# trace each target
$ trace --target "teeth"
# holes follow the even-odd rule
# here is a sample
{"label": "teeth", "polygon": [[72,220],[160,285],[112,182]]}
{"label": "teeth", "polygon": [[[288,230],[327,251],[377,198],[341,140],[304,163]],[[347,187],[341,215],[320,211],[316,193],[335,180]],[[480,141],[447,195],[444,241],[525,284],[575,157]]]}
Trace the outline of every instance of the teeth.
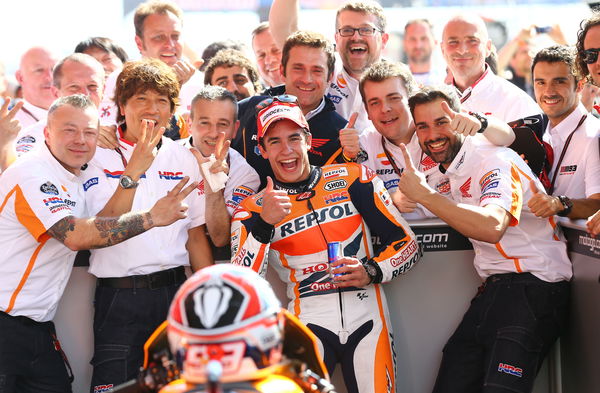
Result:
{"label": "teeth", "polygon": [[443,142],[431,143],[427,144],[432,148],[436,149],[442,147],[445,143],[445,141],[441,141]]}
{"label": "teeth", "polygon": [[294,163],[295,161],[295,159],[290,159],[288,160],[282,160],[281,163],[286,164]]}
{"label": "teeth", "polygon": [[315,90],[311,88],[306,88],[298,87],[298,89],[302,91],[306,91],[309,92]]}
{"label": "teeth", "polygon": [[555,104],[559,102],[559,100],[557,99],[545,99],[544,102],[548,104]]}
{"label": "teeth", "polygon": [[388,124],[397,120],[399,118],[391,118],[393,119],[385,120],[380,121],[384,124]]}

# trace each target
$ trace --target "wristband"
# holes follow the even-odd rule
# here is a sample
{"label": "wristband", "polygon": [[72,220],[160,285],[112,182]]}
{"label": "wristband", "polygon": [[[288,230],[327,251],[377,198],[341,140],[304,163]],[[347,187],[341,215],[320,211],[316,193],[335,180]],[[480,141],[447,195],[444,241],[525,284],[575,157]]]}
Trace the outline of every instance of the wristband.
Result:
{"label": "wristband", "polygon": [[470,115],[476,118],[476,119],[480,121],[481,125],[480,129],[476,132],[479,133],[483,133],[486,129],[488,125],[488,121],[486,117],[476,112],[469,112],[469,116]]}

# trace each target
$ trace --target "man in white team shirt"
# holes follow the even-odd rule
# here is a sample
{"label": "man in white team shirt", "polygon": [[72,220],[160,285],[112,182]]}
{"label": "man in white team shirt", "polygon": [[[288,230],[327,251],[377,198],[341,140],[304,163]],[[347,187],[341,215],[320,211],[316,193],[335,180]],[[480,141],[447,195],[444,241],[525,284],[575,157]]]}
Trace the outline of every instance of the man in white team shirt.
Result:
{"label": "man in white team shirt", "polygon": [[423,205],[455,229],[470,239],[475,251],[474,267],[484,282],[456,330],[444,348],[441,366],[433,392],[481,392],[486,387],[494,386],[500,391],[530,392],[539,368],[546,354],[566,325],[572,267],[567,255],[565,243],[551,218],[537,218],[524,203],[533,195],[529,182],[533,181],[538,189],[544,189],[523,160],[511,149],[491,145],[478,136],[465,138],[451,130],[452,119],[446,108],[459,111],[459,99],[450,88],[440,89],[426,88],[409,98],[409,103],[416,127],[416,133],[423,151],[439,164],[450,180],[451,199],[437,193],[415,169],[405,148],[403,148],[407,166],[401,178],[399,187],[407,196]]}
{"label": "man in white team shirt", "polygon": [[[382,8],[378,3],[370,1],[351,1],[342,5],[337,11],[335,25],[335,37],[336,49],[339,56],[332,79],[327,90],[326,96],[335,104],[336,110],[342,117],[349,119],[355,111],[358,115],[354,127],[361,132],[372,127],[363,106],[359,90],[359,81],[362,74],[369,66],[381,58],[381,53],[387,43],[389,36],[385,31],[386,27],[386,19]],[[277,43],[282,46],[286,38],[293,32],[298,30],[297,23],[299,8],[299,0],[274,0],[270,10],[269,21],[272,33]]]}
{"label": "man in white team shirt", "polygon": [[48,49],[41,47],[32,47],[22,55],[19,68],[16,72],[15,76],[22,89],[24,103],[23,107],[17,114],[15,118],[21,123],[21,127],[25,128],[45,118],[48,109],[56,97],[52,88],[52,71],[57,59]]}
{"label": "man in white team shirt", "polygon": [[543,139],[552,146],[554,153],[552,169],[549,175],[551,182],[550,196],[543,193],[536,193],[528,202],[528,207],[539,217],[549,217],[555,215],[564,216],[574,219],[586,219],[600,209],[600,153],[599,149],[600,121],[588,112],[579,99],[580,90],[578,80],[574,74],[575,53],[567,46],[552,46],[541,50],[535,55],[532,65],[533,82],[536,99],[549,121]]}
{"label": "man in white team shirt", "polygon": [[230,142],[240,124],[237,118],[237,101],[234,94],[219,86],[204,86],[192,101],[190,117],[191,122],[190,129],[192,136],[185,140],[185,145],[190,148],[200,164],[206,163],[202,171],[204,179],[199,184],[200,193],[204,193],[206,202],[205,211],[206,226],[210,237],[215,246],[220,247],[229,244],[231,215],[243,199],[255,193],[260,185],[260,179],[256,172],[237,151],[229,148]]}
{"label": "man in white team shirt", "polygon": [[[448,194],[449,190],[447,177],[442,175],[437,168],[437,164],[428,156],[423,153],[418,143],[408,105],[408,97],[417,91],[415,82],[408,67],[404,64],[380,60],[365,71],[361,79],[360,90],[368,116],[376,130],[368,130],[360,135],[360,145],[367,154],[368,158],[363,164],[374,170],[383,181],[398,208],[406,219],[417,219],[432,215],[426,209],[405,197],[397,188],[400,176],[405,167],[404,158],[399,147],[401,143],[405,144],[419,171],[425,173],[441,194]],[[488,124],[481,133],[496,145],[507,145],[513,142],[514,134],[508,125],[489,116],[486,120]],[[465,113],[455,113],[455,131],[468,135],[474,134],[482,128],[481,122],[476,118]]]}
{"label": "man in white team shirt", "polygon": [[[204,223],[204,197],[196,190],[185,199],[189,207],[188,216],[168,228],[144,235],[105,250],[92,250],[89,271],[98,278],[95,296],[93,373],[91,390],[109,385],[117,385],[135,377],[143,361],[143,344],[153,331],[166,317],[169,305],[178,287],[185,279],[184,265],[196,270],[213,263]],[[142,209],[168,190],[182,178],[188,177],[198,182],[202,179],[197,161],[188,149],[161,135],[174,112],[179,94],[179,84],[175,72],[163,62],[153,58],[126,63],[118,78],[115,99],[119,108],[119,144],[117,149],[99,149],[90,165],[100,170],[102,175],[85,179],[84,185],[86,202],[91,212],[100,216],[121,214],[132,209]],[[138,160],[141,154],[145,159]]]}
{"label": "man in white team shirt", "polygon": [[70,275],[77,250],[110,246],[140,234],[153,227],[168,225],[185,217],[186,208],[182,203],[184,197],[195,189],[195,183],[181,192],[185,181],[180,182],[171,192],[148,209],[115,217],[89,217],[85,199],[85,178],[99,175],[87,163],[95,152],[98,133],[98,116],[96,106],[84,94],[58,98],[49,109],[44,144],[8,168],[0,177],[0,197],[2,201],[0,212],[0,247],[3,261],[0,267],[0,392],[71,392],[71,386],[52,320]]}
{"label": "man in white team shirt", "polygon": [[[81,53],[74,53],[59,61],[54,68],[52,78],[52,90],[57,97],[62,97],[77,94],[84,94],[90,97],[95,106],[99,106],[103,96],[105,73],[101,64],[94,58],[88,55]],[[15,146],[16,155],[20,156],[30,151],[44,142],[44,137],[43,133],[46,125],[46,120],[45,118],[30,126],[21,129],[16,139]]]}
{"label": "man in white team shirt", "polygon": [[449,20],[443,30],[441,45],[442,54],[453,77],[453,84],[461,94],[461,103],[463,108],[469,111],[492,115],[506,122],[516,120],[533,114],[540,113],[540,109],[526,93],[508,81],[494,74],[484,60],[490,55],[492,44],[484,22],[480,17],[469,15],[458,15]]}

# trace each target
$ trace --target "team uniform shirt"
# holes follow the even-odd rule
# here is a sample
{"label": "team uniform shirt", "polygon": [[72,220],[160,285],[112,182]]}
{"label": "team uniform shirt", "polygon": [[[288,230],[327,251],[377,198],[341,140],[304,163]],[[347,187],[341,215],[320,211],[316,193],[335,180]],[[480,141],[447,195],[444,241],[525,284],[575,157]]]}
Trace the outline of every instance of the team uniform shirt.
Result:
{"label": "team uniform shirt", "polygon": [[359,81],[347,73],[343,66],[342,60],[336,52],[336,57],[335,68],[332,80],[329,85],[326,91],[326,97],[334,103],[336,112],[340,114],[344,119],[349,119],[353,112],[357,112],[358,116],[355,123],[355,128],[361,133],[368,129],[372,129],[374,124],[369,120],[365,109],[359,89]]}
{"label": "team uniform shirt", "polygon": [[[188,238],[188,230],[204,224],[204,197],[198,190],[194,190],[184,201],[189,207],[186,217],[168,226],[155,228],[111,247],[91,251],[89,272],[99,278],[148,274],[184,265],[189,265],[189,257],[185,246]],[[188,149],[164,136],[152,165],[139,180],[139,184],[136,190],[131,211],[140,211],[149,210],[159,199],[163,197],[185,176],[190,176],[190,182],[202,180],[196,159]],[[124,162],[130,159],[135,146],[123,138],[119,138],[119,147],[122,157],[117,151],[99,148],[89,165],[98,168],[101,175],[87,178],[84,183],[85,197],[90,213],[94,215],[102,210],[114,192],[125,167]]]}
{"label": "team uniform shirt", "polygon": [[[225,185],[224,194],[225,204],[230,216],[233,215],[234,210],[238,207],[239,203],[247,197],[256,193],[260,184],[260,178],[256,172],[237,151],[230,149],[227,157],[229,168],[228,180]],[[183,140],[183,145],[189,149],[193,148],[193,142],[192,137]],[[203,195],[205,191],[205,185],[204,180],[201,180],[198,186],[199,191]]]}
{"label": "team uniform shirt", "polygon": [[[548,178],[552,179],[557,171],[553,195],[564,195],[574,199],[580,199],[587,198],[594,194],[600,193],[600,153],[599,148],[600,120],[588,113],[584,106],[580,103],[570,115],[553,128],[548,124],[543,140],[552,146],[554,153],[553,168]],[[588,115],[585,120],[573,135],[559,168],[556,167],[569,135],[574,131],[584,115]]]}
{"label": "team uniform shirt", "polygon": [[94,169],[88,167],[79,177],[66,170],[52,155],[44,143],[38,149],[10,166],[0,177],[0,196],[2,200],[0,207],[0,249],[4,250],[0,269],[0,310],[14,316],[25,316],[39,322],[50,321],[54,316],[60,299],[70,276],[76,252],[69,249],[64,244],[48,235],[46,231],[63,218],[70,216],[81,217],[87,216],[82,178]]}
{"label": "team uniform shirt", "polygon": [[24,106],[16,113],[14,118],[18,120],[23,130],[24,129],[31,126],[39,121],[46,119],[47,115],[47,110],[42,108],[37,107],[25,100],[23,100]]}
{"label": "team uniform shirt", "polygon": [[[232,220],[232,263],[249,267],[264,275],[268,264],[274,267],[280,278],[287,286],[287,295],[291,299],[288,308],[317,335],[329,372],[336,358],[328,352],[340,344],[354,347],[349,356],[353,356],[355,383],[361,392],[385,392],[386,373],[392,379],[394,374],[390,339],[391,335],[385,296],[379,283],[361,288],[337,288],[332,282],[328,272],[327,242],[340,241],[344,256],[354,256],[362,261],[372,260],[383,283],[408,271],[418,260],[421,254],[415,235],[395,207],[381,180],[367,167],[357,164],[340,164],[312,168],[308,180],[295,184],[275,183],[275,188],[287,191],[292,204],[291,213],[274,227],[274,234],[269,242],[259,235],[260,227],[265,225],[260,218],[264,190],[242,201]],[[382,246],[377,250],[372,250],[371,235],[380,237]]]}
{"label": "team uniform shirt", "polygon": [[540,279],[549,282],[556,282],[570,279],[572,275],[572,266],[567,256],[565,242],[552,217],[544,219],[535,217],[528,208],[527,203],[533,194],[530,188],[530,180],[534,179],[539,190],[543,190],[543,186],[532,173],[528,166],[513,150],[492,145],[481,136],[466,138],[461,149],[450,165],[446,173],[449,178],[452,198],[457,202],[477,206],[498,205],[512,215],[509,225],[501,240],[495,244],[470,239],[475,251],[475,268],[483,280],[492,274],[529,272]]}
{"label": "team uniform shirt", "polygon": [[47,118],[44,119],[26,128],[22,128],[19,132],[16,139],[15,144],[15,150],[17,157],[19,157],[28,152],[32,150],[38,146],[44,144],[45,138],[44,133],[44,129],[47,124]]}
{"label": "team uniform shirt", "polygon": [[[374,171],[383,182],[385,187],[391,195],[398,190],[398,185],[401,174],[406,166],[402,152],[399,147],[395,145],[385,138],[375,130],[369,130],[359,136],[360,145],[367,154],[368,158],[362,164]],[[438,164],[422,152],[415,133],[410,142],[406,146],[413,162],[417,165],[417,169],[425,174],[434,182],[434,177],[448,179],[437,170]],[[402,213],[404,218],[410,220],[420,219],[435,216],[419,203],[413,213]],[[396,173],[392,163],[389,158],[391,158],[401,173]],[[387,156],[385,149],[387,149],[390,157]]]}
{"label": "team uniform shirt", "polygon": [[506,122],[512,121],[541,112],[539,107],[529,95],[510,82],[496,75],[486,66],[486,71],[475,83],[460,94],[462,107],[464,109],[471,112],[478,112],[487,115],[491,115]]}
{"label": "team uniform shirt", "polygon": [[[309,126],[312,137],[311,147],[308,153],[309,161],[311,165],[321,166],[337,162],[344,162],[341,145],[339,141],[339,131],[346,126],[347,121],[336,112],[334,106],[330,100],[324,97],[319,106],[305,116]],[[285,94],[285,85],[266,90],[268,95],[250,97],[241,101],[239,105],[238,117],[241,123],[235,138],[231,143],[231,147],[239,152],[256,171],[259,175],[261,180],[261,188],[265,186],[267,176],[274,177],[269,161],[262,157],[258,147],[257,134],[256,105],[270,96]]]}

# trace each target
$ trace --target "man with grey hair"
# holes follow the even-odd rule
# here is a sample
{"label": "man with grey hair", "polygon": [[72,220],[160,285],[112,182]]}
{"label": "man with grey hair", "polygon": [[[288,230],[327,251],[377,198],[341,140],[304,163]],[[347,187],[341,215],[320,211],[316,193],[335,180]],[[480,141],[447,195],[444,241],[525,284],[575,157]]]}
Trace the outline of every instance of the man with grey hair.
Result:
{"label": "man with grey hair", "polygon": [[4,204],[0,217],[0,247],[3,251],[3,262],[0,267],[0,391],[37,392],[72,392],[66,358],[60,347],[52,321],[61,296],[69,278],[77,250],[106,247],[119,243],[155,227],[165,226],[185,217],[187,208],[181,201],[195,189],[196,183],[182,189],[189,178],[183,179],[164,197],[159,200],[148,210],[124,214],[118,217],[99,217],[81,218],[88,214],[84,194],[93,182],[83,182],[83,178],[104,176],[87,165],[96,150],[98,115],[96,105],[84,94],[59,98],[49,109],[44,144],[8,168],[0,178],[0,197]]}
{"label": "man with grey hair", "polygon": [[490,54],[492,49],[492,43],[488,35],[487,28],[481,17],[463,14],[453,17],[448,21],[443,30],[441,46],[442,53],[453,78],[452,83],[461,94],[461,103],[463,108],[472,112],[479,112],[496,117],[506,122],[515,120],[540,112],[539,108],[527,94],[511,83],[493,73],[485,60]]}

